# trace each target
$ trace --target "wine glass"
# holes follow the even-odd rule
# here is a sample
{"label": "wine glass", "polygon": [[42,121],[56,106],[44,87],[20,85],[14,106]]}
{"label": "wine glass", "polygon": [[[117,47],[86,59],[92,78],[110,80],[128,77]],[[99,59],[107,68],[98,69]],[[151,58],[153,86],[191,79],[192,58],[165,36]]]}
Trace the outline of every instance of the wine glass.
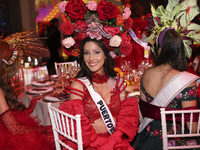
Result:
{"label": "wine glass", "polygon": [[60,81],[62,85],[62,88],[64,88],[64,84],[66,76],[66,67],[64,65],[60,65],[59,68],[58,72]]}

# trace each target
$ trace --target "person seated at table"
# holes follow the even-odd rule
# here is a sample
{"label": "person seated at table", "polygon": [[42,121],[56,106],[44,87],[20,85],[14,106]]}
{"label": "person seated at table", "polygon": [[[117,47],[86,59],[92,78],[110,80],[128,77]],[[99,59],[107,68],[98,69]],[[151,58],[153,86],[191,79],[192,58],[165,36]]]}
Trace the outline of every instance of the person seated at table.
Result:
{"label": "person seated at table", "polygon": [[25,108],[25,107],[22,103],[18,102],[17,97],[15,93],[15,89],[12,86],[10,79],[13,75],[15,75],[18,70],[20,66],[21,60],[21,55],[24,55],[19,49],[15,48],[14,50],[10,48],[7,42],[0,41],[0,142],[0,149],[5,150],[9,149],[20,150],[38,150],[40,149],[51,150],[55,149],[52,131],[51,126],[43,127],[45,126],[39,126],[35,118],[31,118],[30,115],[34,109],[37,99],[33,99],[30,104],[29,108]]}
{"label": "person seated at table", "polygon": [[[143,121],[139,127],[138,134],[133,142],[133,147],[137,150],[163,150],[161,121],[160,108],[165,107],[170,110],[177,109],[197,109],[196,92],[197,89],[196,82],[199,78],[199,77],[193,74],[187,72],[188,67],[188,63],[186,57],[184,49],[185,49],[182,37],[174,28],[170,27],[165,27],[158,35],[156,31],[155,35],[159,36],[154,38],[156,39],[151,49],[152,60],[155,62],[155,67],[152,67],[145,70],[141,80],[140,100],[139,101],[140,110],[144,118]],[[169,140],[168,145],[172,146],[179,145],[191,145],[197,143],[199,143],[199,139],[195,138],[189,138],[191,139],[183,138],[174,139]],[[173,132],[172,121],[167,121],[167,133]],[[192,132],[197,132],[197,122],[194,121],[192,127]],[[186,122],[185,131],[187,134],[190,127],[189,122]],[[177,122],[177,127],[181,128],[181,123]],[[181,133],[181,130],[177,130],[178,133]],[[189,119],[185,117],[185,121]],[[153,33],[150,35],[153,36]]]}
{"label": "person seated at table", "polygon": [[[79,60],[81,69],[76,78],[70,80],[70,86],[65,88],[64,92],[70,93],[70,100],[65,102],[60,105],[59,109],[72,115],[79,114],[81,115],[81,125],[82,131],[83,145],[84,149],[108,149],[110,150],[115,149],[126,150],[133,149],[129,143],[134,137],[138,129],[139,119],[139,115],[137,98],[134,97],[126,99],[125,95],[125,91],[124,81],[120,77],[116,76],[116,72],[114,70],[114,61],[111,56],[108,49],[102,40],[91,39],[90,37],[87,37],[81,41],[80,46],[80,55]],[[62,140],[75,148],[77,146],[73,143],[63,138]]]}

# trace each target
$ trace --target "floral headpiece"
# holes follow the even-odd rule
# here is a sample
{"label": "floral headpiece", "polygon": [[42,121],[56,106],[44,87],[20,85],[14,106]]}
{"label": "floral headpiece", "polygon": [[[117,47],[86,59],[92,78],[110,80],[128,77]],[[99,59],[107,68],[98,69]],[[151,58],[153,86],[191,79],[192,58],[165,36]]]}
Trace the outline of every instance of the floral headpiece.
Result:
{"label": "floral headpiece", "polygon": [[[148,38],[148,42],[153,45],[158,38],[161,32],[167,28],[172,28],[176,30],[182,37],[184,45],[185,54],[189,59],[193,51],[192,50],[191,45],[196,43],[200,43],[200,35],[199,33],[200,29],[200,25],[191,22],[199,13],[199,7],[195,4],[189,4],[190,0],[185,0],[179,4],[179,0],[168,0],[168,3],[165,10],[162,5],[160,6],[155,10],[155,9],[151,4],[151,7],[152,17],[147,20],[149,22],[147,26],[147,31],[150,31],[150,35]],[[144,40],[145,42],[145,39],[141,39]]]}
{"label": "floral headpiece", "polygon": [[9,60],[2,59],[2,61],[6,63],[8,65],[12,65],[17,57],[17,55],[23,56],[34,56],[32,57],[39,55],[31,50],[37,51],[48,50],[44,48],[42,48],[40,39],[44,39],[46,37],[39,38],[35,36],[35,34],[36,30],[32,31],[30,31],[18,32],[10,35],[3,39],[1,39],[2,41],[7,43],[9,44],[9,48],[13,50],[13,54],[12,55],[9,59]]}
{"label": "floral headpiece", "polygon": [[105,0],[71,0],[67,1],[63,1],[59,4],[59,8],[62,14],[61,15],[62,22],[61,29],[65,36],[65,39],[63,39],[62,43],[64,46],[64,52],[68,55],[78,56],[80,52],[79,47],[81,40],[88,36],[93,39],[96,38],[97,40],[102,39],[106,45],[111,51],[111,55],[114,57],[122,54],[126,56],[132,51],[132,45],[130,41],[131,39],[130,35],[128,35],[128,30],[132,27],[133,23],[132,19],[130,17],[131,13],[129,3],[126,7],[124,6],[120,6],[118,7],[110,2],[108,2]]}

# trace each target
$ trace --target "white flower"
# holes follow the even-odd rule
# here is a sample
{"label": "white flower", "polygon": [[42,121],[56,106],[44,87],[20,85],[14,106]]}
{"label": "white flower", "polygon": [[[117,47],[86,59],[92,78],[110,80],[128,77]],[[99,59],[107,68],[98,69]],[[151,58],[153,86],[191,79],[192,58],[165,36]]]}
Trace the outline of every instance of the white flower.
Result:
{"label": "white flower", "polygon": [[122,39],[117,35],[114,36],[110,39],[109,44],[111,47],[119,47],[121,43]]}
{"label": "white flower", "polygon": [[62,40],[63,47],[64,45],[66,48],[70,48],[71,47],[75,44],[75,40],[71,37],[69,37]]}

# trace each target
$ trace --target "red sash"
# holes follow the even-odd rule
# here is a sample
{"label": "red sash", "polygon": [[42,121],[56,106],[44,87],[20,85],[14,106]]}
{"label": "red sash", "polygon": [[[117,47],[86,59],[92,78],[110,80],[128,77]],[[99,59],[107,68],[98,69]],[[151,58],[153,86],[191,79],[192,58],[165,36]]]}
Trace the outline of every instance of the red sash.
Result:
{"label": "red sash", "polygon": [[[140,98],[139,103],[140,109],[143,116],[146,117],[156,120],[161,120],[160,108],[161,108],[163,107],[156,106],[146,102],[141,99]],[[191,106],[193,107],[188,107],[180,109],[176,108],[178,109],[172,108],[165,108],[166,111],[179,110],[194,110],[199,108],[196,106]],[[198,119],[199,113],[194,113],[193,116],[193,122],[198,122]],[[177,114],[175,117],[177,121],[181,121],[181,114]],[[183,117],[185,117],[185,121],[190,121],[190,114],[187,114]],[[172,115],[166,115],[166,120],[168,121],[172,121]],[[149,111],[150,110],[152,111]]]}

